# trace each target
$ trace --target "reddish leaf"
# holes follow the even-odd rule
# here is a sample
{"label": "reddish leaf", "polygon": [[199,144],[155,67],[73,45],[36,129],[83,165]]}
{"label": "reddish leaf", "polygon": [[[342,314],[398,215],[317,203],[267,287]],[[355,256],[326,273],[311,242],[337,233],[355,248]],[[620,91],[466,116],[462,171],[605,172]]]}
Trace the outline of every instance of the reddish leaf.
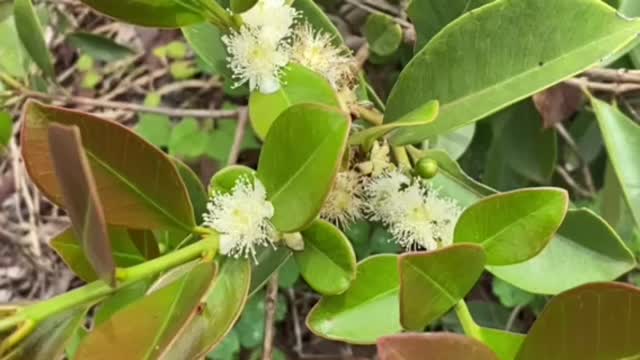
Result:
{"label": "reddish leaf", "polygon": [[47,134],[48,127],[52,124],[75,125],[79,127],[90,166],[95,178],[98,194],[102,202],[107,223],[134,228],[152,229],[163,228],[176,228],[190,231],[195,225],[193,210],[185,186],[171,160],[159,150],[122,125],[84,113],[45,105],[34,101],[30,101],[26,104],[23,116],[22,141],[22,151],[27,170],[35,183],[51,200],[58,204],[63,204],[61,191],[55,179]]}
{"label": "reddish leaf", "polygon": [[618,283],[596,283],[582,286],[558,295],[549,302],[540,316],[531,329],[518,353],[517,360],[571,360],[575,359],[586,360],[629,358],[640,354],[640,342],[637,337],[640,332],[640,289],[626,284]]}
{"label": "reddish leaf", "polygon": [[88,160],[83,150],[80,132],[77,126],[65,126],[53,123],[48,129],[48,138],[51,157],[64,205],[71,219],[73,229],[89,262],[100,278],[111,285],[115,285],[115,263],[112,256],[112,250],[102,208]]}
{"label": "reddish leaf", "polygon": [[204,262],[197,265],[189,271],[184,272],[174,280],[114,314],[110,319],[96,327],[83,341],[77,353],[77,359],[105,360],[118,359],[133,359],[138,360],[157,359],[165,352],[187,323],[196,316],[203,297],[207,294],[216,273],[215,263]]}
{"label": "reddish leaf", "polygon": [[160,256],[160,252],[157,241],[153,233],[149,230],[145,230],[129,229],[128,232],[130,238],[132,242],[141,254],[147,259],[152,259]]}
{"label": "reddish leaf", "polygon": [[579,110],[584,101],[584,97],[581,90],[573,86],[563,83],[561,83],[534,95],[533,100],[536,107],[542,117],[545,128],[551,128],[555,124],[566,120]]}
{"label": "reddish leaf", "polygon": [[380,360],[498,360],[498,358],[491,350],[481,343],[473,339],[460,335],[449,333],[408,333],[384,337],[378,340],[377,346]]}

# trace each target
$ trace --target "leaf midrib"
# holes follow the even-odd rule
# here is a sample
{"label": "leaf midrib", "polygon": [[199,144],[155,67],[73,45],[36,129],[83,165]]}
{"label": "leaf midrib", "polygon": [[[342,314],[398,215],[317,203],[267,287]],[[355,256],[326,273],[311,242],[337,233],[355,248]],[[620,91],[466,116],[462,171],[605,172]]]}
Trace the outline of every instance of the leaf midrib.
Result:
{"label": "leaf midrib", "polygon": [[143,359],[149,359],[161,338],[164,334],[166,330],[167,324],[178,303],[181,298],[185,286],[190,275],[186,275],[182,280],[179,290],[174,298],[173,302],[171,304],[166,313],[167,315],[163,321],[154,339],[150,344],[148,351],[144,355]]}
{"label": "leaf midrib", "polygon": [[269,199],[271,202],[275,202],[278,196],[297,179],[303,171],[305,171],[308,166],[315,158],[321,151],[325,146],[328,141],[334,140],[332,136],[339,132],[340,128],[336,128],[328,132],[325,137],[315,149],[311,153],[308,157],[300,166],[289,178],[286,182],[281,185],[278,190],[273,193]]}
{"label": "leaf midrib", "polygon": [[527,212],[514,221],[504,225],[499,230],[495,232],[485,240],[479,243],[489,252],[490,245],[497,240],[496,239],[505,232],[511,227],[515,225],[523,222],[530,216],[544,211],[550,208],[553,208],[555,204],[554,205],[553,200],[550,202],[542,205],[542,206],[535,209]]}
{"label": "leaf midrib", "polygon": [[412,263],[413,262],[408,261],[407,264],[408,266],[420,275],[421,275],[436,288],[442,292],[448,299],[453,305],[459,300],[450,293],[448,289],[445,288],[441,285],[425,272],[421,269]]}
{"label": "leaf midrib", "polygon": [[97,164],[121,182],[147,203],[157,210],[176,225],[185,230],[190,231],[192,228],[176,218],[167,210],[162,206],[154,201],[135,185],[103,161],[89,149],[86,149],[88,156]]}

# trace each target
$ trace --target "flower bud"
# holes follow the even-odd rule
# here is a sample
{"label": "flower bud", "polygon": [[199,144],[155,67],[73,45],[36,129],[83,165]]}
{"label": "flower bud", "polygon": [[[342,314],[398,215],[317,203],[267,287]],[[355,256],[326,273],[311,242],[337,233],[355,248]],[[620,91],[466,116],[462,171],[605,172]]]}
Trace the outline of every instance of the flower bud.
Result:
{"label": "flower bud", "polygon": [[425,179],[430,179],[436,176],[438,172],[439,167],[437,162],[433,159],[426,157],[418,161],[416,165],[416,171],[419,176]]}

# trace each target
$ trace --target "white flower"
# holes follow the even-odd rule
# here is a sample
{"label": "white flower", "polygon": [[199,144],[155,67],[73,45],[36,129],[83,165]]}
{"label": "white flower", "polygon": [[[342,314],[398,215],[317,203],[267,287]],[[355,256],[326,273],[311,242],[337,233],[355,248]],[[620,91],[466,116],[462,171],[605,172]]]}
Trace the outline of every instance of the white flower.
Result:
{"label": "white flower", "polygon": [[277,238],[275,229],[270,221],[274,213],[274,209],[271,203],[266,200],[266,190],[258,179],[251,180],[246,177],[240,177],[230,193],[222,194],[215,194],[207,205],[208,213],[204,214],[204,225],[217,231],[220,235],[220,254],[236,257],[252,257],[255,261],[256,246],[262,246],[273,245]]}
{"label": "white flower", "polygon": [[354,171],[346,171],[338,173],[331,190],[320,213],[320,217],[333,223],[343,229],[347,228],[350,224],[361,218],[364,203],[362,182],[358,173]]}
{"label": "white flower", "polygon": [[297,10],[286,4],[284,0],[260,0],[250,9],[241,15],[243,21],[246,26],[256,31],[261,32],[261,38],[274,44],[278,44],[281,40],[290,35],[290,31],[298,14]]}
{"label": "white flower", "polygon": [[373,179],[367,187],[367,194],[371,202],[369,208],[370,218],[375,221],[380,221],[385,225],[397,243],[409,251],[421,248],[433,250],[443,246],[450,245],[453,241],[453,234],[456,223],[462,209],[453,200],[440,196],[437,191],[421,179],[410,179],[401,173],[396,171]]}
{"label": "white flower", "polygon": [[276,92],[280,87],[280,76],[283,68],[289,62],[290,48],[286,42],[275,43],[262,37],[263,33],[259,31],[251,29],[245,26],[238,32],[223,36],[222,40],[227,47],[229,64],[234,77],[237,81],[235,86],[239,86],[248,81],[251,91],[256,90],[266,94]]}
{"label": "white flower", "polygon": [[332,42],[333,37],[329,34],[314,30],[310,24],[307,23],[295,29],[292,50],[292,61],[296,62],[324,76],[337,91],[352,93],[354,80],[353,69],[355,62],[348,49],[336,47]]}

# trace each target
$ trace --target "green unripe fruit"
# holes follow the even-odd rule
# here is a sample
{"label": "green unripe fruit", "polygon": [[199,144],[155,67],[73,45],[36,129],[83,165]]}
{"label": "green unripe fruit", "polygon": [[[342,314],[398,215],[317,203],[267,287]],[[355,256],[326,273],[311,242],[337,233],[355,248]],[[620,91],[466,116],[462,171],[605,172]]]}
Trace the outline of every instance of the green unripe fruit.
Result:
{"label": "green unripe fruit", "polygon": [[425,157],[418,161],[416,165],[416,171],[421,178],[430,179],[436,176],[438,172],[439,167],[437,162],[433,159]]}

